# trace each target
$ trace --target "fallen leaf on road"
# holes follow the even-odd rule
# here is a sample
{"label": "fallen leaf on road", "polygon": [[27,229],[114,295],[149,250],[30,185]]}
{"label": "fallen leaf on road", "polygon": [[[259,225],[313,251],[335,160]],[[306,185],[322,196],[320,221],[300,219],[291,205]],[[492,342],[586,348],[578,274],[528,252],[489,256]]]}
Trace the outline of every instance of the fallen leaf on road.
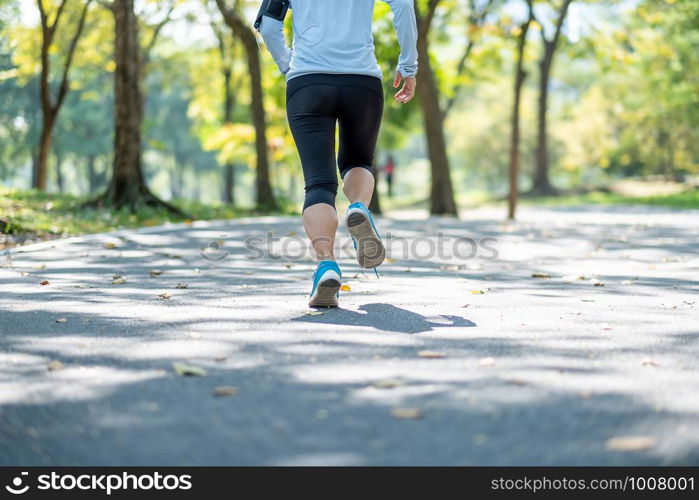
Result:
{"label": "fallen leaf on road", "polygon": [[402,408],[396,408],[392,409],[391,413],[395,418],[400,419],[419,419],[423,417],[423,414],[421,410],[417,408],[404,407]]}
{"label": "fallen leaf on road", "polygon": [[424,358],[433,359],[446,358],[447,354],[442,352],[423,350],[424,351],[419,351],[417,354],[418,356]]}
{"label": "fallen leaf on road", "polygon": [[60,370],[64,368],[64,365],[59,361],[55,360],[48,363],[47,368],[50,371],[55,371]]}
{"label": "fallen leaf on road", "polygon": [[351,287],[349,285],[345,284],[343,284],[340,289],[342,291],[351,291]]}
{"label": "fallen leaf on road", "polygon": [[158,269],[154,269],[149,272],[151,277],[155,277],[160,276],[163,272],[163,271]]}
{"label": "fallen leaf on road", "polygon": [[44,281],[40,282],[40,285],[45,286],[45,285],[49,285],[51,283],[47,280],[42,280]]}
{"label": "fallen leaf on road", "polygon": [[656,440],[652,437],[646,436],[621,436],[619,437],[611,438],[606,443],[606,448],[615,451],[642,451],[651,448],[656,444]]}
{"label": "fallen leaf on road", "polygon": [[651,358],[643,358],[641,361],[641,365],[644,366],[659,366],[659,365],[656,361]]}
{"label": "fallen leaf on road", "polygon": [[478,364],[480,365],[478,366],[491,366],[495,365],[495,359],[491,357],[487,357],[479,360]]}
{"label": "fallen leaf on road", "polygon": [[182,376],[206,376],[207,372],[202,368],[196,366],[178,363],[173,363],[173,368],[176,374]]}
{"label": "fallen leaf on road", "polygon": [[113,249],[117,248],[117,246],[116,244],[112,242],[109,242],[104,244],[104,248],[109,249]]}
{"label": "fallen leaf on road", "polygon": [[552,276],[548,273],[533,273],[531,278],[550,279],[551,277]]}
{"label": "fallen leaf on road", "polygon": [[186,289],[188,288],[188,284],[184,283],[178,283],[175,288],[178,289]]}
{"label": "fallen leaf on road", "polygon": [[406,382],[400,379],[394,378],[388,378],[384,379],[378,380],[372,383],[373,387],[381,389],[389,389],[402,386],[406,384]]}
{"label": "fallen leaf on road", "polygon": [[239,391],[236,387],[228,386],[219,386],[214,389],[214,395],[218,397],[228,397],[237,395]]}
{"label": "fallen leaf on road", "polygon": [[167,300],[172,298],[172,295],[168,293],[161,293],[163,294],[159,294],[158,297],[159,298],[166,300]]}
{"label": "fallen leaf on road", "polygon": [[56,321],[56,323],[67,323],[67,319],[65,318],[58,318],[54,321]]}
{"label": "fallen leaf on road", "polygon": [[510,385],[520,386],[524,386],[527,385],[527,382],[523,380],[519,379],[509,379],[511,380],[506,380],[506,383]]}
{"label": "fallen leaf on road", "polygon": [[475,290],[472,290],[471,293],[474,294],[485,294],[487,290],[479,289]]}

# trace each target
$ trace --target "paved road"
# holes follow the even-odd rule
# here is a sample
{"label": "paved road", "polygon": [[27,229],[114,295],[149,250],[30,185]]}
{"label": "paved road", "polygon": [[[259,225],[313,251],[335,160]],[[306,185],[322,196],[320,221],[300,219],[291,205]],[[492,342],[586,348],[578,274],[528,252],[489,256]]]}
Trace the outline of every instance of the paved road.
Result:
{"label": "paved road", "polygon": [[[360,271],[349,255],[340,259],[348,286],[340,309],[309,316],[305,300],[314,263],[302,254],[301,226],[298,218],[263,218],[165,227],[44,243],[0,253],[0,464],[44,465],[107,464],[369,464],[699,464],[699,212],[629,207],[524,209],[519,223],[504,225],[500,211],[480,210],[466,214],[464,219],[381,219],[380,228],[392,234],[391,261],[382,266],[380,279]],[[181,376],[174,371],[175,362],[206,370],[206,376]],[[214,396],[219,386],[236,387],[236,395]],[[472,253],[468,237],[477,243],[475,258],[465,259]],[[432,351],[445,357],[421,357],[421,351]],[[263,240],[270,240],[270,251],[260,251]],[[450,256],[457,237],[459,256]]]}

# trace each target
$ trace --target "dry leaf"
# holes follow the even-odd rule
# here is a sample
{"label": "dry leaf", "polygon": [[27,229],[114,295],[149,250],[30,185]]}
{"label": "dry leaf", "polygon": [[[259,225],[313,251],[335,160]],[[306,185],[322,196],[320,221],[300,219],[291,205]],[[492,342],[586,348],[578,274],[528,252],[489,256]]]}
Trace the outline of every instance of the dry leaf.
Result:
{"label": "dry leaf", "polygon": [[495,359],[491,357],[487,357],[479,360],[478,364],[481,366],[491,366],[495,365]]}
{"label": "dry leaf", "polygon": [[527,382],[523,380],[519,379],[509,379],[511,380],[506,380],[506,384],[507,383],[510,385],[520,386],[524,386],[527,385]]}
{"label": "dry leaf", "polygon": [[109,249],[113,249],[117,248],[117,245],[115,243],[111,242],[108,242],[104,244],[104,248]]}
{"label": "dry leaf", "polygon": [[419,357],[433,359],[446,358],[447,354],[442,352],[423,350],[424,351],[419,351],[417,354]]}
{"label": "dry leaf", "polygon": [[40,282],[40,285],[45,286],[45,285],[49,285],[51,283],[47,280],[44,280]]}
{"label": "dry leaf", "polygon": [[486,292],[486,290],[478,289],[476,290],[472,290],[471,293],[474,294],[485,294]]}
{"label": "dry leaf", "polygon": [[58,318],[54,321],[56,321],[56,323],[67,323],[67,319],[65,318]]}
{"label": "dry leaf", "polygon": [[551,275],[547,273],[533,273],[532,276],[532,278],[549,279],[551,278]]}
{"label": "dry leaf", "polygon": [[173,363],[173,369],[177,375],[186,376],[206,376],[207,372],[202,368],[196,366],[178,363]]}
{"label": "dry leaf", "polygon": [[172,298],[172,295],[168,293],[161,293],[163,294],[159,294],[158,297],[159,298],[166,300],[167,300]]}
{"label": "dry leaf", "polygon": [[648,436],[622,436],[618,437],[612,438],[606,442],[606,448],[615,451],[639,451],[648,449],[652,447],[656,444],[656,440],[652,437]]}
{"label": "dry leaf", "polygon": [[151,277],[155,277],[160,276],[163,272],[163,271],[158,269],[154,269],[150,271],[150,275]]}
{"label": "dry leaf", "polygon": [[406,382],[400,379],[394,378],[384,379],[378,380],[372,383],[373,387],[381,389],[389,389],[398,387],[402,386],[406,384]]}
{"label": "dry leaf", "polygon": [[417,408],[407,407],[400,408],[396,408],[392,409],[391,413],[395,418],[400,419],[419,419],[423,417],[423,414],[421,410]]}
{"label": "dry leaf", "polygon": [[186,289],[188,288],[188,284],[184,283],[178,283],[175,288],[178,289]]}
{"label": "dry leaf", "polygon": [[218,397],[228,397],[237,395],[239,391],[236,387],[228,386],[219,386],[214,389],[214,395]]}
{"label": "dry leaf", "polygon": [[343,284],[340,289],[342,291],[351,291],[351,287],[349,285],[345,284]]}
{"label": "dry leaf", "polygon": [[55,360],[48,363],[47,368],[50,371],[55,371],[60,370],[64,368],[64,365],[59,361]]}

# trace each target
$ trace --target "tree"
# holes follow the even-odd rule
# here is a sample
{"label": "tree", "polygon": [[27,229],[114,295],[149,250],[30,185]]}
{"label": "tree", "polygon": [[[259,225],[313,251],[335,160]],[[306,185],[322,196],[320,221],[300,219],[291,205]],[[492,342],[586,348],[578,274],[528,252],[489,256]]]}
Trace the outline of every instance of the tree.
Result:
{"label": "tree", "polygon": [[42,39],[41,48],[40,98],[42,117],[42,126],[38,149],[38,158],[34,168],[32,183],[32,187],[42,190],[46,190],[48,166],[48,159],[50,154],[53,130],[59,113],[70,87],[69,80],[69,74],[78,42],[83,31],[88,10],[93,0],[86,0],[80,12],[78,22],[66,53],[58,90],[56,96],[52,97],[50,88],[51,66],[50,55],[59,24],[66,11],[68,0],[61,0],[51,21],[49,18],[49,14],[43,0],[37,0],[40,17]]}
{"label": "tree", "polygon": [[116,66],[114,76],[114,116],[115,124],[113,169],[111,180],[106,191],[95,203],[108,204],[118,208],[126,207],[134,213],[141,206],[161,206],[176,214],[182,214],[178,209],[155,196],[149,189],[145,181],[142,164],[142,149],[141,138],[144,109],[142,86],[143,65],[155,42],[155,38],[162,27],[157,27],[144,55],[140,45],[138,20],[134,8],[134,0],[113,0],[112,2],[100,2],[112,12],[115,22],[115,30],[114,57]]}
{"label": "tree", "polygon": [[241,15],[239,11],[239,5],[237,0],[232,8],[227,7],[225,0],[216,0],[217,5],[226,23],[236,37],[240,40],[246,55],[246,59],[251,82],[251,108],[252,120],[255,131],[256,165],[256,202],[259,207],[270,209],[277,207],[272,191],[269,173],[269,159],[267,139],[267,127],[263,93],[261,64],[256,35],[253,30]]}
{"label": "tree", "polygon": [[543,47],[543,52],[539,65],[540,75],[539,84],[536,165],[532,191],[538,194],[549,194],[554,192],[549,177],[548,127],[547,123],[550,76],[554,58],[559,41],[563,25],[568,13],[569,7],[573,0],[562,0],[562,4],[558,10],[557,17],[552,38],[547,38],[543,25],[540,31]]}
{"label": "tree", "polygon": [[511,221],[515,219],[518,194],[519,160],[520,126],[520,114],[521,92],[527,74],[523,67],[526,39],[529,29],[534,17],[533,10],[533,0],[526,0],[528,8],[528,19],[518,28],[517,43],[517,55],[515,72],[514,95],[512,110],[511,127],[511,136],[509,166],[509,176],[510,182],[508,202],[508,217]]}
{"label": "tree", "polygon": [[447,153],[443,122],[443,114],[440,102],[440,91],[430,58],[429,41],[429,32],[440,0],[427,0],[427,6],[423,14],[420,5],[420,0],[415,0],[415,8],[418,30],[418,40],[417,44],[419,69],[417,77],[418,87],[417,91],[422,110],[431,169],[431,198],[430,213],[437,215],[457,215],[457,211],[450,174],[450,167]]}
{"label": "tree", "polygon": [[[235,58],[233,42],[228,39],[217,22],[212,21],[211,26],[218,43],[218,49],[221,62],[221,70],[223,77],[223,112],[222,121],[224,126],[233,123],[233,115],[235,104],[235,95],[232,88],[233,72],[233,63]],[[224,178],[223,201],[231,205],[235,204],[235,164],[230,158],[225,162],[224,169]]]}

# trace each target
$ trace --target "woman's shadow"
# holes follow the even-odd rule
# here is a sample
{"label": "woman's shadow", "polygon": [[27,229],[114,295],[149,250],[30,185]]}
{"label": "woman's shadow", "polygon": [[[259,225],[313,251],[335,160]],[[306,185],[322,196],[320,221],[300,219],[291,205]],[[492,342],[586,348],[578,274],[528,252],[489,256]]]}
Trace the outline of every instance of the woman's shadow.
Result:
{"label": "woman's shadow", "polygon": [[434,328],[447,327],[475,327],[475,323],[462,317],[450,315],[441,315],[430,318],[421,315],[389,304],[375,303],[360,306],[359,310],[364,312],[358,312],[340,308],[327,310],[322,315],[305,315],[292,319],[296,321],[339,325],[368,326],[379,330],[406,333],[419,333],[433,330]]}

